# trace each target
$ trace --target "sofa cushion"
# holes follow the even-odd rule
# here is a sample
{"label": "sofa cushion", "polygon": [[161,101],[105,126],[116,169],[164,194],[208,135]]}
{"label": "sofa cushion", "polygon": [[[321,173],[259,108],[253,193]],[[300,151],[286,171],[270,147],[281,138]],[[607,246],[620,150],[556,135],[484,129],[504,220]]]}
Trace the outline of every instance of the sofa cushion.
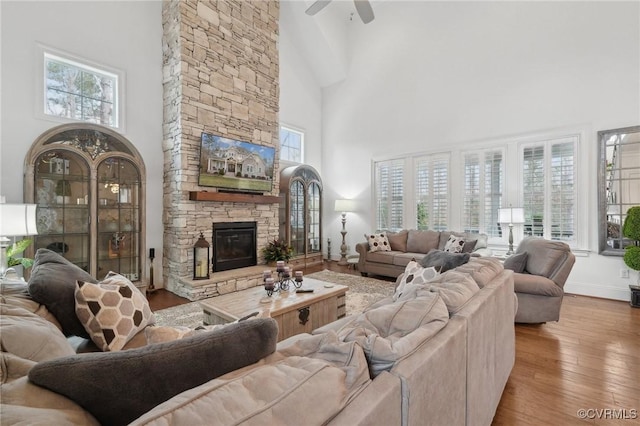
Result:
{"label": "sofa cushion", "polygon": [[517,273],[521,273],[524,272],[526,266],[528,255],[527,251],[522,253],[514,254],[508,257],[503,263],[504,269],[512,270]]}
{"label": "sofa cushion", "polygon": [[130,425],[276,425],[299,424],[319,425],[326,424],[342,410],[359,389],[350,389],[347,383],[345,371],[323,360],[309,357],[291,356],[274,363],[265,364],[233,372],[182,393],[155,408]]}
{"label": "sofa cushion", "polygon": [[75,313],[75,289],[77,280],[94,283],[98,282],[86,272],[60,255],[50,250],[41,248],[37,250],[28,285],[28,290],[33,300],[46,306],[59,322],[62,327],[63,333],[68,336],[73,335],[89,338],[89,335]]}
{"label": "sofa cushion", "polygon": [[408,230],[403,230],[397,233],[393,232],[385,232],[390,245],[391,250],[405,252],[407,251],[407,246]]}
{"label": "sofa cushion", "polygon": [[414,229],[408,231],[407,244],[407,251],[417,253],[428,253],[432,249],[438,247],[440,232],[429,230],[412,230]]}
{"label": "sofa cushion", "polygon": [[390,370],[397,361],[412,353],[421,345],[432,337],[445,326],[449,318],[447,308],[439,295],[431,292],[424,286],[414,285],[404,291],[401,297],[395,302],[382,305],[362,313],[337,331],[338,337],[344,341],[356,341],[363,349],[368,361],[371,376],[375,377],[383,371]]}
{"label": "sofa cushion", "polygon": [[558,241],[552,241],[541,238],[533,237],[526,237],[519,245],[516,253],[528,252],[528,256],[525,271],[532,274],[550,278],[557,270],[567,257],[570,250],[566,243]]}
{"label": "sofa cushion", "polygon": [[55,325],[41,317],[23,308],[4,304],[0,304],[0,346],[3,352],[10,353],[20,358],[38,362],[74,354],[75,352],[62,333]]}
{"label": "sofa cushion", "polygon": [[456,253],[462,253],[465,244],[465,240],[463,237],[459,237],[455,235],[450,235],[446,243],[443,251],[447,252]]}
{"label": "sofa cushion", "polygon": [[411,261],[415,261],[421,259],[426,254],[408,252],[404,253],[400,252],[394,252],[392,264],[397,266],[406,267]]}
{"label": "sofa cushion", "polygon": [[84,354],[59,358],[37,364],[29,373],[29,379],[36,384],[68,397],[92,413],[101,424],[120,425],[129,423],[159,404],[186,390],[191,389],[219,376],[251,364],[275,351],[278,329],[274,319],[259,319],[239,323],[217,330],[166,343],[160,343],[126,351]]}
{"label": "sofa cushion", "polygon": [[470,257],[470,253],[454,253],[444,252],[433,248],[427,255],[423,257],[420,263],[423,267],[434,267],[441,273],[442,273],[455,268],[469,261]]}
{"label": "sofa cushion", "polygon": [[149,324],[154,324],[155,320],[145,296],[125,277],[114,272],[109,272],[103,281],[96,284],[78,281],[75,292],[76,304],[76,314],[89,334],[93,342],[103,351],[117,351],[122,349],[128,341]]}
{"label": "sofa cushion", "polygon": [[393,264],[395,255],[395,252],[381,251],[374,252],[367,252],[366,256],[366,260],[370,262],[389,264]]}
{"label": "sofa cushion", "polygon": [[469,262],[456,268],[456,271],[465,273],[469,273],[480,288],[484,288],[488,284],[499,274],[504,270],[503,266],[499,260],[495,258],[485,257],[472,257]]}
{"label": "sofa cushion", "polygon": [[53,314],[48,310],[46,306],[35,301],[28,292],[28,285],[23,279],[11,279],[4,277],[6,278],[0,278],[0,302],[11,306],[20,307],[43,318],[52,323],[59,329],[63,330],[60,324]]}
{"label": "sofa cushion", "polygon": [[433,280],[429,284],[429,290],[438,293],[444,302],[450,314],[453,314],[459,311],[480,289],[469,273],[462,273],[455,270],[452,270],[445,273]]}
{"label": "sofa cushion", "polygon": [[374,233],[370,234],[365,234],[369,244],[369,251],[371,252],[386,251],[390,251],[391,249],[388,239],[384,233]]}

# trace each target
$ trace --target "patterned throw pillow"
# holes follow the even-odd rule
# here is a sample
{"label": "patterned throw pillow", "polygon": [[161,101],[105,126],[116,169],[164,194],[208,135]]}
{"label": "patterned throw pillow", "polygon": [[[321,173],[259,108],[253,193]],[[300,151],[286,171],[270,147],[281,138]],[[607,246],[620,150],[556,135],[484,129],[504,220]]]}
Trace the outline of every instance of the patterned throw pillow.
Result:
{"label": "patterned throw pillow", "polygon": [[398,299],[404,292],[408,285],[419,285],[424,284],[439,275],[439,274],[434,267],[423,268],[419,263],[412,259],[407,265],[393,296],[394,301]]}
{"label": "patterned throw pillow", "polygon": [[445,252],[458,253],[462,253],[465,243],[465,239],[451,234],[445,245],[444,250]]}
{"label": "patterned throw pillow", "polygon": [[364,236],[368,239],[369,247],[369,252],[384,251],[392,251],[388,239],[384,233],[379,233],[377,234],[370,234]]}
{"label": "patterned throw pillow", "polygon": [[76,305],[76,314],[95,344],[104,351],[118,351],[141,330],[156,322],[145,297],[128,279],[114,272],[109,272],[103,281],[96,284],[81,281],[77,281],[75,293]]}

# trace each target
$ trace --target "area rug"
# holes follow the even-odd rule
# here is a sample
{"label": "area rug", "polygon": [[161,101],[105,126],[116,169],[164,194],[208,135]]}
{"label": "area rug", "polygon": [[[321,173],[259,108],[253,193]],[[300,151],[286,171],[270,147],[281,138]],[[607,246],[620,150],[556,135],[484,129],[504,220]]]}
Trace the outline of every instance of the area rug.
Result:
{"label": "area rug", "polygon": [[[347,315],[361,312],[368,306],[383,298],[393,294],[395,283],[388,281],[348,274],[340,273],[328,270],[318,272],[307,275],[307,277],[323,281],[344,285],[349,287],[346,296],[346,309]],[[157,325],[163,325],[195,327],[203,324],[203,313],[199,302],[192,302],[185,304],[176,306],[154,312]]]}

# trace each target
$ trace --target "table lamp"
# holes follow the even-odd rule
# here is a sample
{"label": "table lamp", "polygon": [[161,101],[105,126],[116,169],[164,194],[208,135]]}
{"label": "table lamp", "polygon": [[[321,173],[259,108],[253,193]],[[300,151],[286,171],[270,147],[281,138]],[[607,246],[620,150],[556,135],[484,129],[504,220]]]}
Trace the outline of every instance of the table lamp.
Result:
{"label": "table lamp", "polygon": [[524,217],[524,208],[517,208],[510,207],[506,208],[499,208],[499,223],[508,223],[509,229],[509,249],[506,255],[511,255],[514,253],[513,246],[513,224],[522,224],[525,222]]}

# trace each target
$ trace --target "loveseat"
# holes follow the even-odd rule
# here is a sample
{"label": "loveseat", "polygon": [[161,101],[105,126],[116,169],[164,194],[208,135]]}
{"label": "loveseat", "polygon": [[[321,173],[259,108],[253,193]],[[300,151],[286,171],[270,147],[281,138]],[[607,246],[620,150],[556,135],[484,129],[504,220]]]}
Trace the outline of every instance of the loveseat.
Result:
{"label": "loveseat", "polygon": [[[514,318],[517,306],[513,291],[513,272],[504,269],[496,259],[474,258],[464,265],[426,281],[425,270],[412,261],[398,279],[397,293],[372,305],[362,313],[351,315],[307,334],[297,335],[276,344],[277,326],[271,318],[253,319],[209,330],[197,331],[181,339],[117,351],[76,354],[50,310],[32,299],[27,283],[2,281],[1,354],[2,424],[124,424],[147,425],[193,424],[327,424],[336,425],[379,424],[490,425],[515,359]],[[147,338],[156,327],[149,324],[142,333]]]}
{"label": "loveseat", "polygon": [[358,269],[363,276],[370,274],[392,277],[396,277],[402,273],[409,262],[414,259],[419,261],[432,250],[444,251],[450,239],[454,240],[453,245],[456,249],[455,253],[469,253],[471,257],[482,256],[491,256],[492,252],[488,248],[488,238],[486,234],[466,233],[447,231],[419,230],[412,229],[395,232],[383,231],[365,235],[367,241],[356,244],[356,250],[359,255]]}

